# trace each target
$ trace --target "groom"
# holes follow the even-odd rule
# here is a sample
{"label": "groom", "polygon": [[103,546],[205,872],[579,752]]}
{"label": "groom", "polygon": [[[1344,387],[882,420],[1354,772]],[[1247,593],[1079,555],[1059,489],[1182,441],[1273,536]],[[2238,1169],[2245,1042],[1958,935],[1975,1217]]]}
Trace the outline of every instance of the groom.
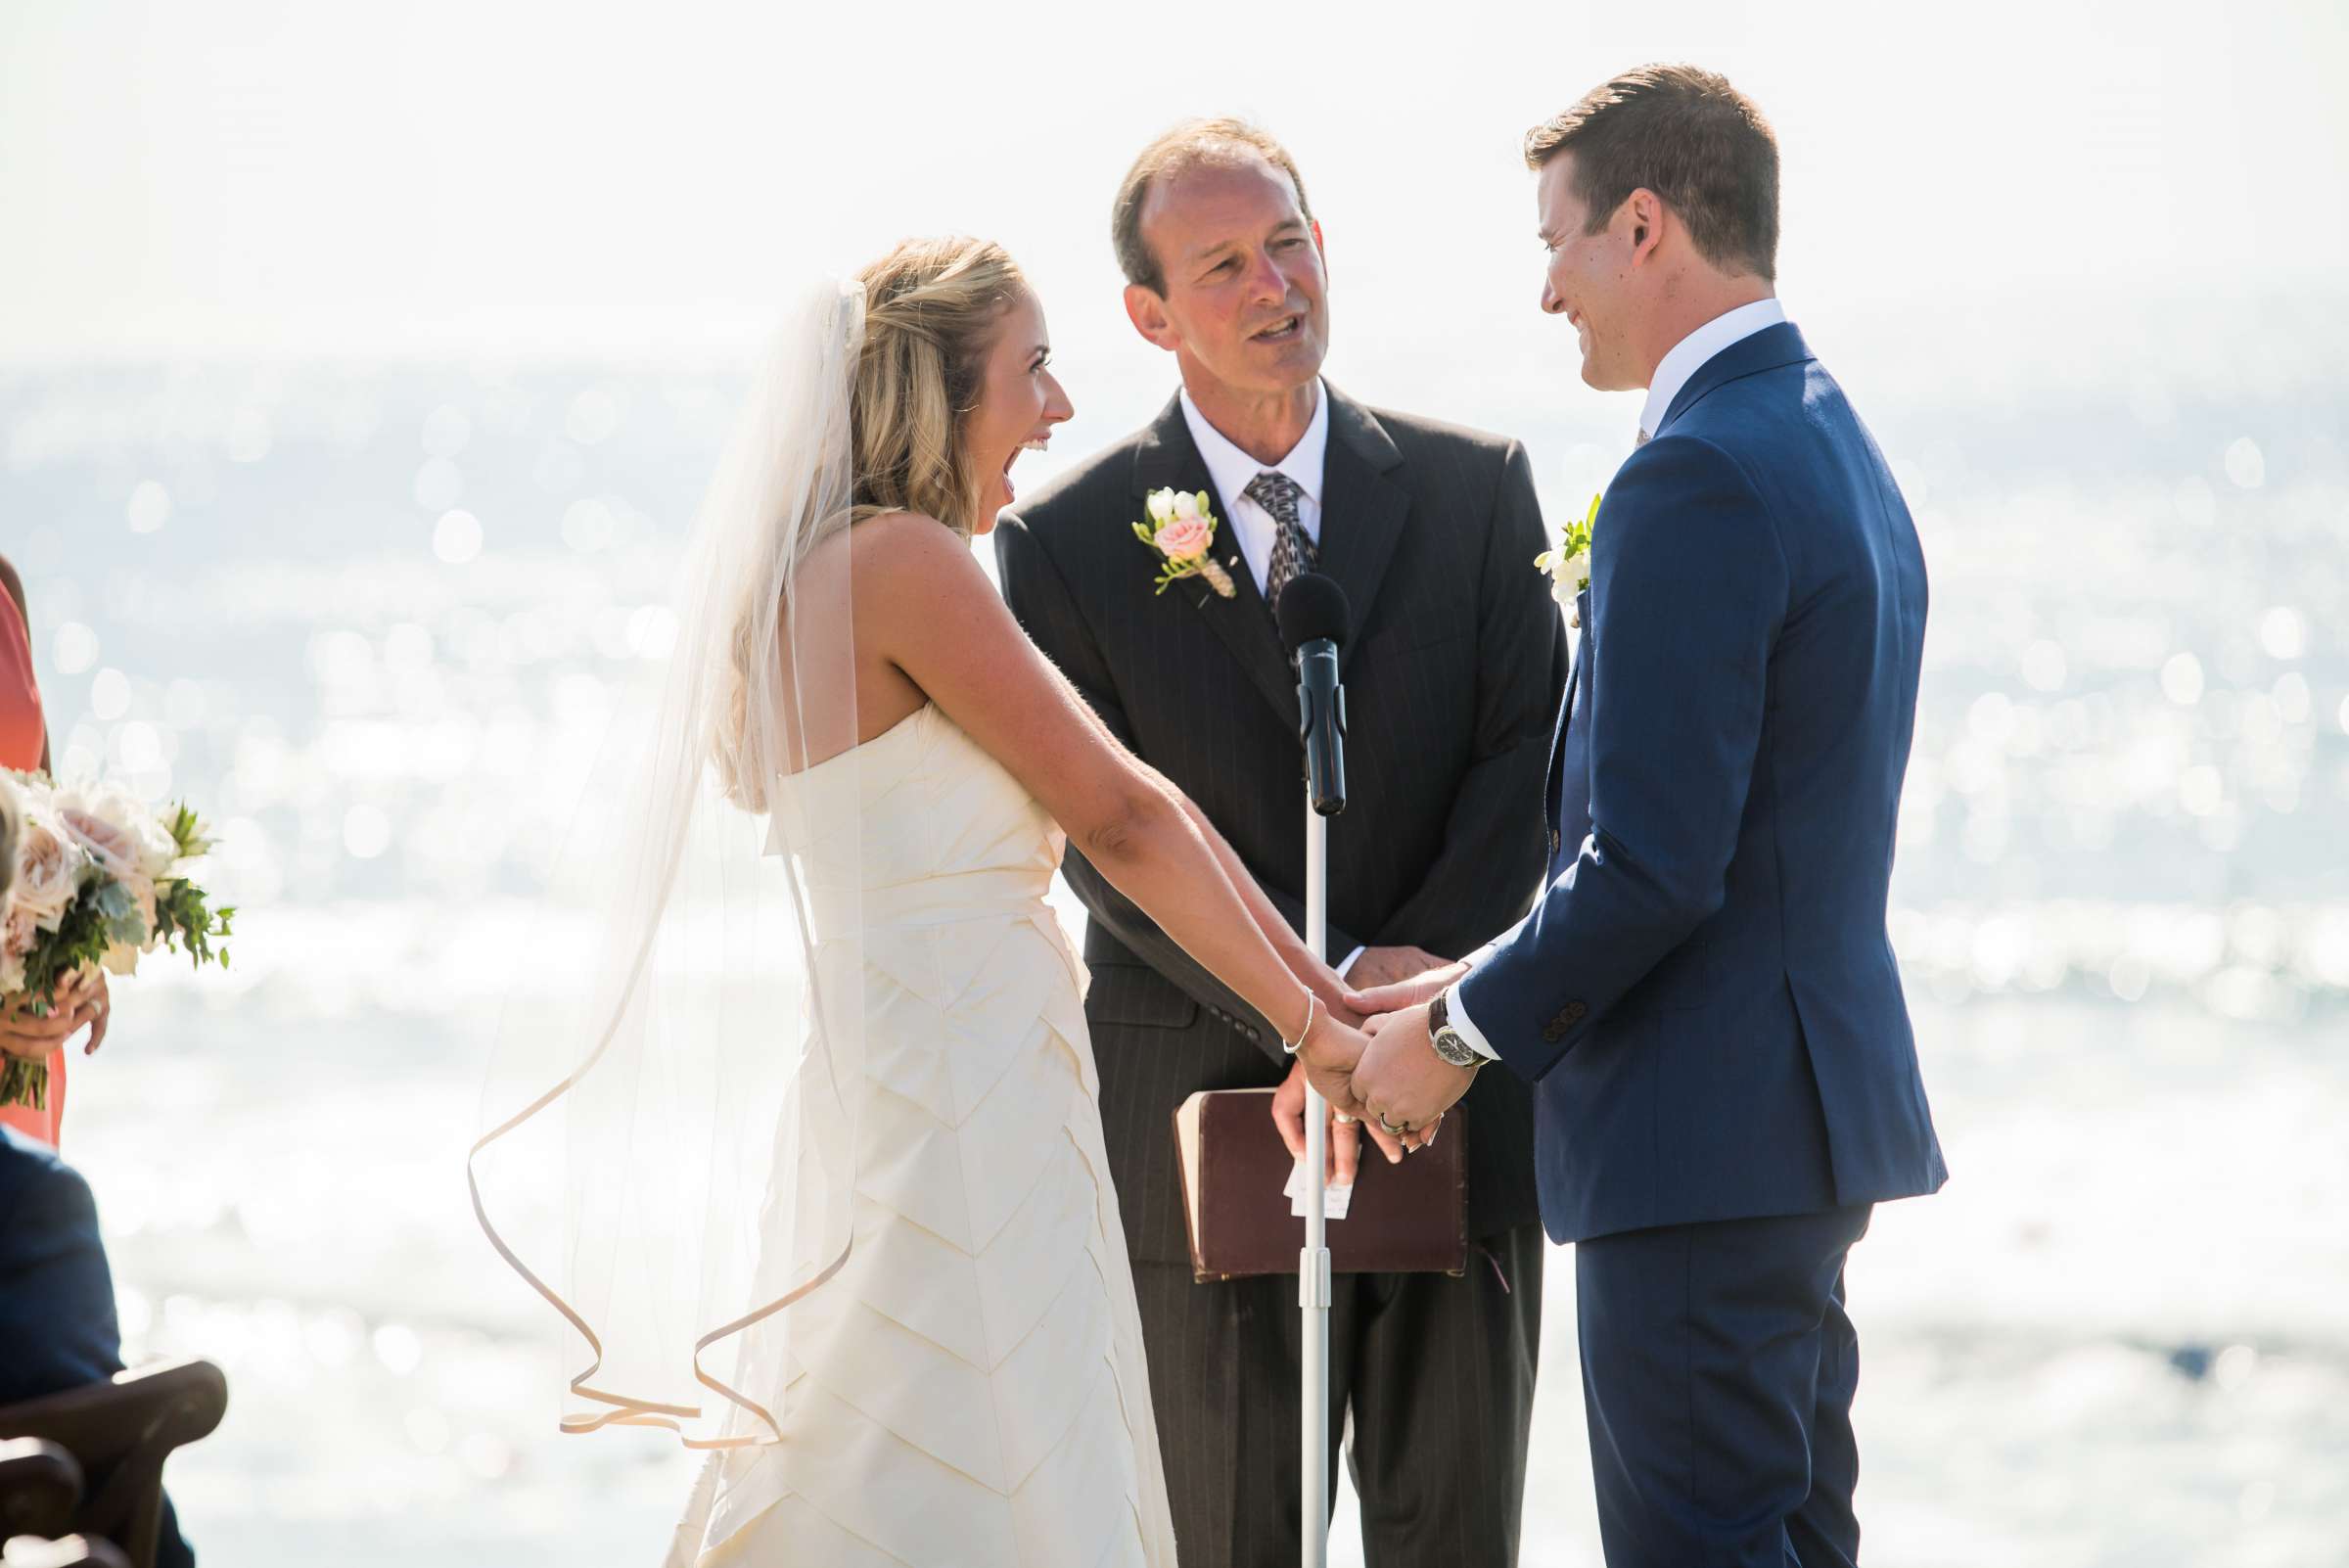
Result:
{"label": "groom", "polygon": [[[1352,605],[1350,807],[1330,822],[1330,952],[1359,984],[1419,974],[1502,932],[1532,904],[1544,857],[1538,811],[1549,724],[1564,679],[1561,620],[1531,561],[1544,544],[1527,455],[1517,443],[1359,405],[1320,379],[1328,324],[1321,241],[1293,160],[1263,131],[1228,119],[1181,124],[1139,155],[1117,201],[1113,227],[1131,321],[1147,341],[1174,353],[1183,386],[1149,427],[1087,461],[1000,522],[995,535],[1004,591],[1019,620],[1121,739],[1199,804],[1291,921],[1303,926],[1304,793],[1295,672],[1279,648],[1269,605],[1294,572],[1314,568],[1338,581]],[[1192,1091],[1282,1085],[1300,1116],[1304,1090],[1277,1034],[1071,852],[1064,870],[1090,914],[1085,945],[1102,1116],[1136,1284],[1174,1521],[1186,1568],[1293,1564],[1300,1553],[1299,1307],[1293,1275],[1196,1283],[1190,1269],[1171,1120]],[[1533,1192],[1531,1097],[1522,1083],[1496,1074],[1470,1097],[1464,1138],[1471,1255],[1465,1276],[1341,1274],[1331,1314],[1331,1444],[1348,1424],[1368,1564],[1513,1563],[1539,1337],[1543,1246]],[[1159,558],[1132,533],[1147,492],[1209,492],[1227,595],[1195,576],[1154,593]]]}
{"label": "groom", "polygon": [[1401,986],[1352,998],[1362,1011],[1393,1011],[1351,1075],[1352,1092],[1393,1129],[1424,1125],[1489,1070],[1536,1083],[1540,1201],[1550,1236],[1575,1248],[1581,1355],[1603,1542],[1610,1568],[1854,1563],[1856,1334],[1845,1311],[1844,1261],[1877,1202],[1935,1191],[1945,1178],[1884,920],[1899,797],[1911,743],[1927,601],[1925,570],[1908,511],[1867,430],[1774,299],[1778,151],[1759,111],[1716,73],[1661,66],[1620,75],[1527,136],[1548,266],[1542,305],[1576,328],[1588,385],[1647,392],[1636,447],[1608,489],[1594,527],[1582,638],[1548,771],[1549,887],[1526,921],[1468,959],[1463,980]]}

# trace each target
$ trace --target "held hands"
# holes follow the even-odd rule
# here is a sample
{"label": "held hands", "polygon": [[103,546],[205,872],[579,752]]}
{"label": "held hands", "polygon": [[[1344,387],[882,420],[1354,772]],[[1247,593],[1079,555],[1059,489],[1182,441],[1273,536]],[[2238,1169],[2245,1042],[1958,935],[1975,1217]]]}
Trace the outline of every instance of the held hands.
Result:
{"label": "held hands", "polygon": [[[1365,1130],[1390,1163],[1399,1163],[1406,1150],[1400,1140],[1356,1119],[1341,1119],[1335,1106],[1328,1106],[1323,1113],[1331,1118],[1325,1147],[1327,1158],[1324,1177],[1333,1185],[1352,1185],[1359,1172],[1361,1136]],[[1271,1115],[1293,1159],[1302,1160],[1307,1152],[1305,1114],[1308,1068],[1300,1059],[1272,1097]]]}
{"label": "held hands", "polygon": [[1350,983],[1343,992],[1345,1006],[1367,1020],[1430,1002],[1444,989],[1469,972],[1466,963],[1435,960],[1432,966],[1389,982],[1372,983],[1363,973],[1374,951],[1417,951],[1413,949],[1372,949],[1357,962],[1350,974],[1362,980],[1360,987]]}
{"label": "held hands", "polygon": [[[1351,1089],[1374,1118],[1384,1116],[1387,1126],[1433,1130],[1434,1123],[1466,1092],[1475,1069],[1451,1067],[1435,1051],[1429,1038],[1426,1003],[1469,971],[1466,963],[1440,963],[1385,985],[1347,988],[1346,1006],[1363,1015],[1371,1041],[1351,1074]],[[1369,953],[1352,971],[1359,977]]]}
{"label": "held hands", "polygon": [[[1333,1015],[1328,1008],[1315,1007],[1306,1037],[1296,1053],[1297,1061],[1284,1091],[1296,1094],[1300,1102],[1297,1120],[1300,1140],[1291,1144],[1293,1152],[1302,1148],[1302,1078],[1323,1096],[1338,1116],[1355,1118],[1359,1124],[1371,1118],[1371,1113],[1363,1103],[1353,1078],[1373,1041],[1347,1022],[1348,1013]],[[1432,1140],[1435,1117],[1401,1132],[1396,1128],[1370,1127],[1371,1137],[1394,1159]],[[1276,1102],[1275,1119],[1282,1122],[1285,1139],[1287,1125]]]}
{"label": "held hands", "polygon": [[1372,1019],[1367,1027],[1371,1039],[1351,1073],[1351,1089],[1380,1126],[1432,1133],[1436,1122],[1464,1094],[1475,1077],[1475,1067],[1454,1067],[1437,1053],[1430,1039],[1427,1006],[1418,1004]]}
{"label": "held hands", "polygon": [[49,1012],[43,1017],[32,1012],[32,996],[22,992],[0,998],[0,1051],[28,1060],[44,1061],[86,1026],[91,1032],[84,1053],[94,1052],[106,1038],[112,1002],[104,971],[78,971],[60,978],[51,996]]}

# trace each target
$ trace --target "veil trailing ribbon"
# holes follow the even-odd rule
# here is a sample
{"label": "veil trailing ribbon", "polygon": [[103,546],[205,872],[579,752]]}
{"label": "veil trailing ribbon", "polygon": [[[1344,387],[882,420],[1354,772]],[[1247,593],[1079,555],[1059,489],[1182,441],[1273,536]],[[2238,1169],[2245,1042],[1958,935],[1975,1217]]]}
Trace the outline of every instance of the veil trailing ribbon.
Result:
{"label": "veil trailing ribbon", "polygon": [[568,1388],[561,1427],[577,1433],[615,1424],[671,1426],[694,1449],[779,1442],[792,1371],[792,1308],[836,1275],[850,1254],[864,1040],[858,899],[861,830],[853,761],[856,708],[847,532],[853,499],[850,405],[865,322],[862,285],[830,283],[792,312],[752,393],[696,525],[671,599],[676,636],[658,689],[615,728],[557,864],[552,896],[574,918],[545,918],[520,953],[467,1173],[476,1214],[492,1247],[562,1316]]}

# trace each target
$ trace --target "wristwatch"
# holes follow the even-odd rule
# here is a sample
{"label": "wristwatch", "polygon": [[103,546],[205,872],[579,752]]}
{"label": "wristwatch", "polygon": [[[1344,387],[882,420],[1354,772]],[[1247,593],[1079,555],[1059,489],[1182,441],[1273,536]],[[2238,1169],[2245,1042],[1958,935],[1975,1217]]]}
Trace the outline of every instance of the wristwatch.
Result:
{"label": "wristwatch", "polygon": [[1429,1006],[1428,1021],[1431,1043],[1439,1056],[1450,1065],[1473,1070],[1481,1067],[1488,1059],[1472,1047],[1449,1020],[1450,989],[1433,998]]}

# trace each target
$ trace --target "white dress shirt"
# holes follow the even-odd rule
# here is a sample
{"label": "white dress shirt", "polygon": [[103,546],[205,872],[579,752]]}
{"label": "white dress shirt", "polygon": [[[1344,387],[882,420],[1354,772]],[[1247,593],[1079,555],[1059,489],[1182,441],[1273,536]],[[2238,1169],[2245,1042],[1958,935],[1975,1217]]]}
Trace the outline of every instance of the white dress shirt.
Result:
{"label": "white dress shirt", "polygon": [[[1677,344],[1657,365],[1639,420],[1639,440],[1652,438],[1675,398],[1703,365],[1736,343],[1787,319],[1781,303],[1773,297],[1736,307],[1705,323]],[[1463,1008],[1456,981],[1448,998],[1448,1020],[1465,1043],[1488,1060],[1499,1057]]]}
{"label": "white dress shirt", "polygon": [[[1276,464],[1267,466],[1237,446],[1210,422],[1184,388],[1178,395],[1183,416],[1216,488],[1229,512],[1225,522],[1261,593],[1266,589],[1277,524],[1268,512],[1243,492],[1260,473],[1277,471],[1299,485],[1298,524],[1307,538],[1318,548],[1328,431],[1328,399],[1325,387],[1315,381],[1315,411],[1296,445]],[[1359,945],[1334,968],[1343,978],[1364,949]]]}
{"label": "white dress shirt", "polygon": [[1780,301],[1773,297],[1738,306],[1705,323],[1679,343],[1661,359],[1653,375],[1638,425],[1641,438],[1653,438],[1673,401],[1699,368],[1727,347],[1769,327],[1782,323],[1787,319]]}
{"label": "white dress shirt", "polygon": [[1232,540],[1237,543],[1260,592],[1266,588],[1276,525],[1269,512],[1243,493],[1260,473],[1277,471],[1299,485],[1298,523],[1306,537],[1318,547],[1328,431],[1328,396],[1317,381],[1315,410],[1305,432],[1290,452],[1276,464],[1265,465],[1236,445],[1212,425],[1185,389],[1179,393],[1182,413],[1216,488],[1229,511],[1225,520]]}

